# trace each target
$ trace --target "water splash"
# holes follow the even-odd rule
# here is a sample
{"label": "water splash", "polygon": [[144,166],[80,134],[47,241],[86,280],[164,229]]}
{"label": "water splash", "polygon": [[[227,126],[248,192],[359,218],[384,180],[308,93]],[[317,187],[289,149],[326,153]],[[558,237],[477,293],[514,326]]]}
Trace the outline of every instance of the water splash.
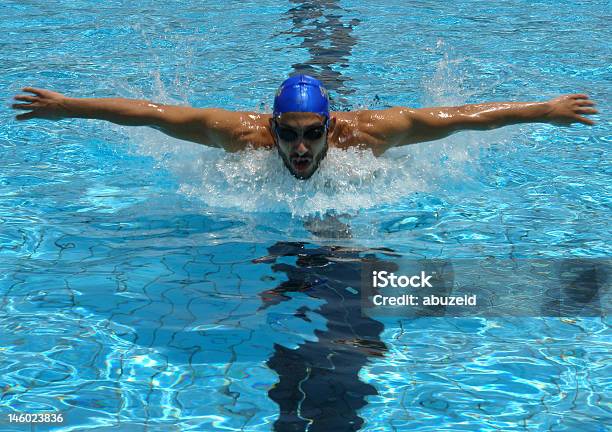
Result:
{"label": "water splash", "polygon": [[[362,210],[395,203],[415,192],[428,192],[444,196],[449,191],[475,181],[481,151],[493,143],[502,143],[512,136],[508,129],[485,132],[464,132],[442,140],[394,149],[377,159],[369,150],[353,149],[346,151],[331,148],[316,174],[307,181],[296,180],[284,166],[276,151],[262,150],[249,150],[229,155],[217,149],[181,142],[150,129],[128,129],[127,133],[136,153],[153,157],[158,161],[158,167],[172,172],[180,184],[179,192],[202,201],[208,206],[220,208],[233,208],[248,212],[287,212],[296,217],[330,212],[354,214]],[[461,105],[470,96],[464,88],[460,58],[455,58],[443,47],[443,55],[430,79],[422,83],[423,100],[430,101],[430,105]],[[163,88],[162,79],[157,79],[158,95],[168,104],[168,95],[176,92]],[[363,103],[357,103],[356,107],[363,109]]]}
{"label": "water splash", "polygon": [[366,209],[378,204],[396,201],[408,191],[417,190],[423,186],[418,179],[396,170],[393,162],[387,159],[375,158],[370,151],[351,149],[346,151],[331,148],[327,157],[323,160],[317,173],[308,182],[294,178],[284,166],[278,154],[274,151],[252,150],[236,155],[222,156],[203,170],[200,182],[190,185],[183,184],[182,191],[200,197],[210,205],[238,207],[247,211],[288,212],[296,216],[324,213],[329,211],[342,212],[353,212],[359,209]]}

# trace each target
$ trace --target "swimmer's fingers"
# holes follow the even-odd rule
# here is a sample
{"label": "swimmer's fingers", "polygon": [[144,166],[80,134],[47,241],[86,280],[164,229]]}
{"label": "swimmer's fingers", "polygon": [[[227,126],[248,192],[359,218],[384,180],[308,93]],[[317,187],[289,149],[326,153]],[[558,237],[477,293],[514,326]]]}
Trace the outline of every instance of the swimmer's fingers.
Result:
{"label": "swimmer's fingers", "polygon": [[42,99],[55,99],[64,97],[62,94],[54,91],[43,89],[36,88],[32,87],[25,87],[21,90],[28,92],[33,93],[37,96]]}
{"label": "swimmer's fingers", "polygon": [[581,123],[592,126],[596,123],[595,122],[589,119],[582,116],[578,116],[578,114],[575,118]]}
{"label": "swimmer's fingers", "polygon": [[588,107],[578,107],[574,109],[575,114],[576,113],[585,114],[597,114],[598,112],[596,109]]}
{"label": "swimmer's fingers", "polygon": [[18,95],[13,98],[16,100],[26,102],[36,102],[38,99],[39,98],[35,96],[23,95]]}
{"label": "swimmer's fingers", "polygon": [[569,94],[550,100],[549,105],[550,110],[546,116],[550,122],[562,126],[568,126],[573,123],[578,122],[591,126],[596,123],[583,115],[598,114],[598,111],[592,107],[596,104],[587,98],[589,97],[585,94]]}
{"label": "swimmer's fingers", "polygon": [[573,94],[565,96],[570,99],[589,99],[588,95],[584,94]]}
{"label": "swimmer's fingers", "polygon": [[27,120],[34,118],[36,118],[36,116],[35,112],[32,111],[32,112],[21,114],[16,116],[15,118],[20,121]]}
{"label": "swimmer's fingers", "polygon": [[10,106],[14,109],[25,110],[33,110],[37,108],[38,108],[38,104],[33,103],[30,103],[26,104],[13,104]]}
{"label": "swimmer's fingers", "polygon": [[47,91],[43,89],[40,89],[32,87],[25,87],[21,90],[28,92],[33,93],[39,96],[44,96]]}

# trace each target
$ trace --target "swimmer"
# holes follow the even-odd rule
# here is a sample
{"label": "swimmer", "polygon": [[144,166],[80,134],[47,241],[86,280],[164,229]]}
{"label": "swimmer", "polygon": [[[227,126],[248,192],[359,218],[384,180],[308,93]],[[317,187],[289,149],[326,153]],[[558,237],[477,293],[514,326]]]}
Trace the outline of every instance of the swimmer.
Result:
{"label": "swimmer", "polygon": [[159,104],[147,101],[118,98],[72,98],[53,91],[28,87],[22,90],[33,95],[19,94],[13,98],[21,103],[12,104],[13,109],[29,111],[16,116],[16,120],[80,118],[106,120],[120,125],[135,126],[149,126],[173,137],[234,152],[250,148],[276,148],[288,170],[298,179],[308,179],[316,172],[329,147],[344,149],[355,146],[370,149],[376,157],[390,148],[440,139],[462,130],[488,130],[519,123],[538,122],[566,126],[577,122],[593,126],[593,121],[583,115],[597,114],[594,104],[585,94],[568,94],[543,102],[507,102],[472,104],[453,107],[415,108],[401,107],[379,110],[362,110],[347,112],[330,112],[328,93],[319,80],[307,75],[295,75],[284,81],[276,93],[272,114],[233,111],[215,108],[197,108]]}

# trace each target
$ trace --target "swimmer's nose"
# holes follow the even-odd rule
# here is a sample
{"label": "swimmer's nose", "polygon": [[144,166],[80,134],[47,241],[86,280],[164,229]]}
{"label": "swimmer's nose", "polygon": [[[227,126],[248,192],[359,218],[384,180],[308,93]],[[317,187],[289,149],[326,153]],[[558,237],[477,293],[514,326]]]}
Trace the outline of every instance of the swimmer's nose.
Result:
{"label": "swimmer's nose", "polygon": [[302,156],[308,152],[308,149],[304,144],[301,140],[297,148],[296,149],[296,153],[300,156]]}

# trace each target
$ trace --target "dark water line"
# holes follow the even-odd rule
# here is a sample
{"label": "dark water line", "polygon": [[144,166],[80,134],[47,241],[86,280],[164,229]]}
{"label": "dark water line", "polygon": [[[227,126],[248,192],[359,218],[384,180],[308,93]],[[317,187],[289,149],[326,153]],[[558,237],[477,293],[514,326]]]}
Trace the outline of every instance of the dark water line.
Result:
{"label": "dark water line", "polygon": [[[358,414],[358,410],[367,404],[364,397],[378,394],[374,387],[360,380],[359,372],[371,357],[382,357],[388,348],[379,338],[385,326],[378,321],[361,315],[361,273],[364,265],[374,265],[378,268],[390,271],[396,270],[395,263],[378,259],[373,252],[330,246],[318,246],[301,243],[279,242],[268,248],[269,255],[254,262],[272,264],[272,270],[277,273],[285,273],[287,280],[276,287],[262,293],[262,309],[290,300],[288,293],[301,292],[324,303],[315,309],[301,307],[295,311],[294,316],[310,323],[310,316],[315,314],[325,318],[327,329],[315,331],[316,341],[305,341],[295,350],[276,344],[267,365],[279,375],[279,382],[269,392],[269,397],[280,406],[280,414],[274,425],[274,430],[280,432],[293,431],[328,432],[357,431],[363,426],[363,420]],[[275,262],[280,257],[295,257],[296,265]]]}
{"label": "dark water line", "polygon": [[315,76],[323,82],[330,92],[333,109],[340,110],[347,102],[345,96],[352,94],[354,90],[349,87],[350,77],[344,76],[340,70],[348,67],[353,46],[357,44],[357,39],[353,35],[353,28],[359,24],[360,20],[355,18],[346,23],[342,21],[344,10],[337,0],[308,1],[292,0],[295,6],[286,13],[287,18],[291,20],[293,25],[291,30],[286,33],[302,40],[299,47],[307,49],[310,55],[309,59],[302,63],[293,64],[293,74],[303,73]]}
{"label": "dark water line", "polygon": [[[274,431],[342,432],[360,430],[364,420],[357,414],[359,409],[366,405],[365,396],[377,395],[376,388],[359,380],[359,372],[371,356],[383,356],[387,349],[379,337],[385,327],[379,322],[361,315],[361,267],[366,263],[376,262],[382,268],[394,265],[374,258],[374,254],[364,256],[357,250],[348,251],[338,247],[319,247],[302,243],[279,242],[268,248],[269,255],[255,262],[270,263],[274,272],[286,273],[287,281],[261,294],[264,308],[292,299],[286,293],[300,292],[325,302],[314,310],[302,306],[294,312],[296,317],[308,322],[313,313],[325,318],[327,329],[315,331],[316,341],[305,341],[295,350],[276,344],[267,365],[278,374],[279,382],[269,392],[269,397],[279,405],[280,414],[274,425]],[[299,47],[308,49],[310,57],[307,61],[292,65],[294,74],[310,74],[321,80],[329,91],[333,111],[350,108],[345,97],[355,92],[349,86],[350,78],[343,75],[340,70],[348,67],[352,49],[358,41],[352,34],[353,27],[359,24],[359,19],[351,19],[347,24],[342,21],[344,11],[337,0],[308,1],[292,0],[294,6],[285,15],[292,23],[292,29],[285,33],[301,39]],[[278,257],[296,257],[296,264],[276,263]]]}

